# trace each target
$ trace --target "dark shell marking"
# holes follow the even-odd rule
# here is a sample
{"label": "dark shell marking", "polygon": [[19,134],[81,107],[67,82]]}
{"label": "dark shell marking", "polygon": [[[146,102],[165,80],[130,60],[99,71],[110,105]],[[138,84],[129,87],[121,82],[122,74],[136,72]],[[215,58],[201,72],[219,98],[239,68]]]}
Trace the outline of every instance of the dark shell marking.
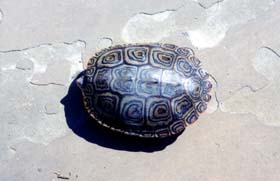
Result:
{"label": "dark shell marking", "polygon": [[131,44],[127,45],[110,47],[101,51],[91,58],[88,64],[81,88],[83,93],[84,103],[86,108],[92,117],[97,120],[100,124],[113,130],[130,135],[134,135],[142,137],[165,137],[181,133],[185,127],[198,119],[199,114],[206,110],[207,106],[206,103],[210,101],[211,97],[208,93],[210,92],[212,86],[208,80],[208,74],[200,66],[200,62],[194,55],[193,51],[188,48],[183,48],[170,44]]}

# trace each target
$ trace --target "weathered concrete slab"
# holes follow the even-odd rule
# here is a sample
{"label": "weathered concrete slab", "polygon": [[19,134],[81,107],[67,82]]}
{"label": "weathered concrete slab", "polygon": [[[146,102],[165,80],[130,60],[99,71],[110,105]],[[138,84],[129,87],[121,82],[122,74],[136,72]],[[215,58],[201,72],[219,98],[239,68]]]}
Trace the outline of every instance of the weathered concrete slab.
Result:
{"label": "weathered concrete slab", "polygon": [[[2,104],[0,109],[1,121],[1,152],[0,160],[2,161],[13,155],[17,145],[23,141],[28,141],[41,144],[47,144],[59,137],[65,135],[67,130],[64,114],[63,107],[60,103],[61,98],[66,94],[69,84],[73,79],[74,75],[82,70],[82,52],[85,47],[83,42],[78,41],[73,43],[60,43],[56,44],[42,45],[22,50],[15,50],[4,52],[0,52],[0,73],[1,77],[0,88],[0,99]],[[10,147],[15,148],[10,150]]]}

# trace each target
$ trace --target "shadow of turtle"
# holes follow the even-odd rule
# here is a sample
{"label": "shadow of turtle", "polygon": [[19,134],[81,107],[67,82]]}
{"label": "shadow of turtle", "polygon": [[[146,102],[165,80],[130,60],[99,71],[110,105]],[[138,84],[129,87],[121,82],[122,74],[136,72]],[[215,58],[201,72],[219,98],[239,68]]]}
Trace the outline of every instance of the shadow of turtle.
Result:
{"label": "shadow of turtle", "polygon": [[178,135],[173,137],[158,139],[141,138],[133,136],[124,135],[110,130],[98,124],[95,120],[91,118],[87,112],[84,107],[82,95],[81,91],[77,85],[76,80],[85,72],[81,72],[77,77],[71,84],[67,95],[60,101],[64,106],[65,115],[67,123],[69,127],[74,133],[83,138],[89,142],[105,147],[118,150],[133,151],[153,152],[162,150],[172,143],[177,139]]}

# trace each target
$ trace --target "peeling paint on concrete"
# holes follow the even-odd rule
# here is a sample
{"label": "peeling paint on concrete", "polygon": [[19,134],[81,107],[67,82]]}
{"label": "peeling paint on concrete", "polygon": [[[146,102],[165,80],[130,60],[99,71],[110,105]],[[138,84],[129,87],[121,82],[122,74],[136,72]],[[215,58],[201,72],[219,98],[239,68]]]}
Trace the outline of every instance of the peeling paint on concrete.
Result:
{"label": "peeling paint on concrete", "polygon": [[201,49],[206,48],[213,47],[220,43],[224,38],[226,35],[227,27],[228,26],[221,23],[213,24],[209,18],[209,21],[203,26],[199,29],[195,30],[192,30],[188,31],[189,38],[191,42],[193,45],[194,46]]}
{"label": "peeling paint on concrete", "polygon": [[122,38],[125,42],[129,43],[138,42],[155,42],[160,41],[163,37],[168,37],[171,32],[172,32],[175,25],[175,22],[171,19],[169,19],[170,15],[175,11],[171,10],[167,10],[162,12],[154,14],[140,13],[130,18],[126,24],[122,31]]}
{"label": "peeling paint on concrete", "polygon": [[101,50],[102,49],[107,48],[113,45],[113,41],[112,38],[106,37],[104,37],[100,39],[97,45],[97,50]]}
{"label": "peeling paint on concrete", "polygon": [[268,10],[273,4],[274,0],[259,1],[251,0],[245,1],[241,0],[235,1],[225,0],[219,3],[216,3],[210,8],[206,10],[208,17],[205,21],[200,28],[188,31],[189,38],[192,44],[196,47],[201,49],[213,47],[219,44],[225,37],[228,30],[232,27],[236,25],[245,23],[250,20],[254,19],[260,14]]}
{"label": "peeling paint on concrete", "polygon": [[[57,84],[63,85],[68,84],[71,80],[73,75],[79,72],[83,69],[82,64],[82,49],[85,48],[85,44],[81,41],[78,41],[72,44],[58,44],[54,46],[42,46],[37,49],[36,50],[32,49],[25,53],[26,57],[32,60],[34,64],[34,70],[33,75],[31,79],[31,83],[36,85]],[[43,54],[46,57],[42,57]],[[62,72],[61,70],[65,70]]]}
{"label": "peeling paint on concrete", "polygon": [[[21,69],[24,66],[32,66],[26,64],[33,64],[32,74],[28,81],[35,85],[59,84],[64,85],[69,84],[72,79],[74,75],[83,70],[82,61],[82,54],[86,45],[84,41],[79,40],[73,43],[67,43],[47,44],[39,45],[31,48],[27,48],[22,50],[18,50],[0,51],[0,58],[6,59],[6,61],[0,61],[0,67],[2,71],[6,71],[13,70],[17,68]],[[63,75],[56,75],[56,73],[60,74],[60,70],[64,70]],[[29,63],[26,62],[29,61]]]}
{"label": "peeling paint on concrete", "polygon": [[[15,50],[0,52],[0,72],[1,76],[0,97],[0,102],[6,106],[1,106],[0,113],[0,126],[2,133],[0,138],[1,144],[1,148],[0,160],[13,156],[13,153],[7,149],[9,144],[16,144],[27,140],[34,143],[48,144],[55,139],[66,134],[67,126],[65,120],[63,107],[60,103],[61,98],[64,97],[68,89],[68,85],[72,79],[73,74],[82,70],[82,53],[86,45],[78,41],[72,43],[59,43],[42,45],[22,50]],[[33,84],[30,84],[30,79]]]}
{"label": "peeling paint on concrete", "polygon": [[[245,23],[255,18],[262,13],[269,10],[274,3],[274,0],[257,1],[253,0],[244,1],[242,0],[235,1],[225,0],[207,0],[203,1],[195,1],[196,5],[189,1],[188,6],[185,6],[181,9],[179,8],[175,10],[167,10],[152,14],[146,13],[139,13],[129,19],[122,30],[122,38],[126,43],[139,42],[156,42],[168,37],[172,34],[179,31],[187,33],[187,38],[191,41],[192,45],[200,49],[213,47],[219,44],[226,36],[229,29],[237,25]],[[197,11],[201,14],[197,18]],[[184,17],[186,13],[187,11],[188,17]],[[202,12],[198,7],[199,7],[205,11]],[[189,14],[188,12],[193,12]]]}
{"label": "peeling paint on concrete", "polygon": [[249,86],[245,86],[241,89],[235,92],[233,96],[223,102],[221,109],[223,112],[236,113],[236,114],[247,113],[253,114],[257,116],[258,120],[262,122],[267,125],[274,126],[280,126],[280,112],[279,114],[280,106],[279,104],[280,100],[279,92],[280,88],[280,79],[279,81],[280,73],[280,58],[278,54],[268,48],[265,47],[258,50],[256,56],[252,61],[252,63],[257,72],[263,75],[269,80],[269,84],[265,87],[256,91]]}

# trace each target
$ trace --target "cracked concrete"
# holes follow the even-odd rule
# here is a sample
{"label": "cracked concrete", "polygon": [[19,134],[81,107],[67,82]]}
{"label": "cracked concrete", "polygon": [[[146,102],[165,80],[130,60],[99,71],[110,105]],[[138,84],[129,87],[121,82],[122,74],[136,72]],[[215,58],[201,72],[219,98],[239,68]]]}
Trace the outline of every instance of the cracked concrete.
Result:
{"label": "cracked concrete", "polygon": [[[0,51],[1,60],[1,70],[4,71],[18,69],[24,70],[28,70],[32,69],[32,73],[30,77],[26,80],[35,85],[46,85],[51,84],[66,85],[69,81],[73,79],[73,75],[82,70],[82,52],[85,47],[85,43],[81,41],[78,41],[72,44],[66,43],[55,44],[51,45],[52,44],[41,45],[31,48],[20,50]],[[64,69],[64,72],[59,70]],[[61,73],[61,75],[58,74]]]}
{"label": "cracked concrete", "polygon": [[[15,50],[0,52],[0,72],[1,82],[0,91],[1,93],[0,98],[2,105],[0,110],[1,120],[1,152],[0,160],[5,160],[13,155],[7,148],[12,146],[16,151],[16,145],[25,140],[35,143],[47,144],[59,137],[65,135],[67,130],[65,124],[63,108],[59,103],[60,99],[67,91],[67,87],[57,85],[68,85],[76,73],[82,71],[82,52],[85,46],[80,40],[73,43],[62,43],[42,45],[22,50]],[[43,86],[33,86],[35,85],[45,85]]]}
{"label": "cracked concrete", "polygon": [[[221,1],[212,2],[212,6],[206,5],[206,7],[212,7],[206,10],[208,17],[200,28],[193,30],[189,30],[188,33],[190,40],[195,47],[202,48],[207,48],[215,46],[219,43],[225,38],[226,34],[230,27],[245,23],[255,18],[264,11],[269,10],[274,0],[258,1],[253,0],[247,1],[240,0],[236,1],[225,0]],[[202,4],[201,2],[198,3]]]}
{"label": "cracked concrete", "polygon": [[171,10],[167,10],[158,13],[150,14],[144,13],[140,13],[130,18],[125,26],[122,31],[122,37],[124,41],[128,43],[137,42],[155,42],[159,41],[163,38],[168,36],[173,30],[172,29],[175,25],[174,21],[168,19],[170,15],[175,11]]}
{"label": "cracked concrete", "polygon": [[[214,180],[252,180],[261,181],[265,180],[278,181],[280,177],[280,141],[279,87],[280,51],[280,29],[279,0],[182,0],[166,1],[158,0],[148,1],[104,0],[86,1],[82,0],[54,1],[32,0],[28,3],[18,0],[0,1],[0,100],[1,104],[0,111],[0,180],[60,180],[59,176],[70,178],[67,180],[152,180],[156,178],[160,180]],[[93,138],[86,138],[87,132],[78,132],[75,128],[81,128],[83,114],[77,101],[69,108],[65,99],[71,82],[85,66],[87,61],[96,51],[109,46],[130,42],[135,43],[155,41],[173,43],[183,47],[192,47],[203,66],[210,74],[210,80],[213,84],[212,99],[205,113],[174,142],[163,149],[147,152],[140,150],[135,152],[124,148],[121,141],[110,137],[109,142],[99,129],[94,130]],[[65,117],[67,109],[76,121],[74,126],[70,124],[69,117]],[[69,98],[80,100],[76,89]],[[84,129],[92,131],[90,125]]]}
{"label": "cracked concrete", "polygon": [[196,2],[202,7],[205,9],[207,9],[211,7],[224,1],[225,0],[193,0]]}
{"label": "cracked concrete", "polygon": [[251,0],[249,1],[233,1],[226,0],[222,1],[192,1],[188,2],[188,6],[182,6],[176,9],[168,9],[154,13],[139,13],[130,18],[122,30],[122,39],[126,42],[157,42],[179,31],[183,31],[194,47],[202,49],[217,46],[225,37],[227,32],[231,27],[248,22],[249,21],[256,18],[260,14],[266,11],[268,11],[275,2],[274,0],[258,1]]}
{"label": "cracked concrete", "polygon": [[236,113],[250,113],[256,115],[258,119],[262,122],[267,125],[274,126],[280,126],[280,115],[279,111],[280,107],[279,105],[280,97],[278,94],[280,87],[280,83],[279,79],[280,75],[279,68],[280,70],[280,58],[276,51],[268,47],[264,47],[257,50],[256,57],[252,60],[253,66],[256,70],[256,71],[264,76],[269,80],[269,84],[261,89],[257,90],[254,89],[250,86],[245,86],[241,89],[235,92],[233,96],[223,102],[221,110],[225,112]]}

